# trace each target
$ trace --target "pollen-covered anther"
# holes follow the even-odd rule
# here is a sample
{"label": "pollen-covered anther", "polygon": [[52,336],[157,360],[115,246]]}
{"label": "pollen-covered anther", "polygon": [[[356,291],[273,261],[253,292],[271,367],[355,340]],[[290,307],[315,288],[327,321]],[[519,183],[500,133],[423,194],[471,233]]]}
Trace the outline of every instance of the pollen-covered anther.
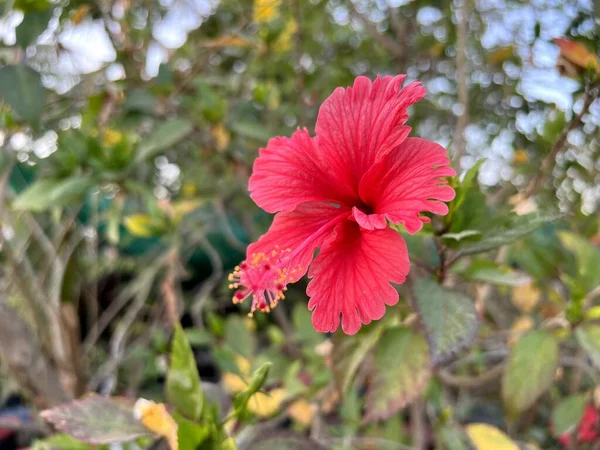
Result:
{"label": "pollen-covered anther", "polygon": [[252,297],[249,317],[257,310],[267,313],[277,306],[279,301],[285,298],[284,293],[287,289],[286,285],[290,280],[290,272],[285,265],[289,257],[290,249],[281,250],[277,248],[269,252],[261,252],[250,255],[246,261],[235,267],[233,272],[228,276],[230,289],[237,289],[232,298],[234,304],[243,303],[247,298]]}

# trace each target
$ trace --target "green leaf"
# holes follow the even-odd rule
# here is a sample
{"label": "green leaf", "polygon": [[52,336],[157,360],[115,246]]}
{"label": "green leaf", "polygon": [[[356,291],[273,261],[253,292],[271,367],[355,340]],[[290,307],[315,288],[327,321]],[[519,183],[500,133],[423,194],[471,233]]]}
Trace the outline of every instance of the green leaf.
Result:
{"label": "green leaf", "polygon": [[110,398],[92,394],[82,399],[63,404],[51,409],[43,411],[39,414],[43,419],[53,424],[56,429],[86,443],[95,444],[105,444],[125,442],[146,436],[152,436],[151,432],[134,417],[133,406],[122,400],[115,398]]}
{"label": "green leaf", "polygon": [[582,347],[598,370],[600,370],[600,325],[587,324],[577,328],[575,334],[580,346]]}
{"label": "green leaf", "polygon": [[531,282],[530,277],[525,274],[514,271],[508,267],[499,265],[494,262],[489,260],[480,259],[478,260],[474,260],[467,269],[458,273],[468,280],[484,282],[497,285],[512,286],[519,286]]}
{"label": "green leaf", "polygon": [[201,444],[202,444],[211,436],[212,432],[211,428],[206,425],[200,425],[178,414],[174,414],[173,417],[176,422],[178,427],[178,433],[179,450],[197,450]]}
{"label": "green leaf", "polygon": [[272,364],[270,362],[266,362],[259,367],[254,373],[247,388],[243,391],[237,394],[234,399],[234,405],[238,416],[244,416],[248,402],[252,396],[260,390],[267,380],[270,368]]}
{"label": "green leaf", "polygon": [[459,242],[463,240],[463,239],[472,238],[476,236],[481,236],[482,234],[480,231],[476,230],[465,230],[457,233],[447,233],[441,236],[440,235],[441,239],[449,240],[453,240],[457,242]]}
{"label": "green leaf", "polygon": [[29,13],[42,11],[46,9],[50,6],[50,0],[14,0],[13,7],[14,9],[22,11],[25,14],[29,14]]}
{"label": "green leaf", "polygon": [[53,8],[46,9],[47,10],[25,14],[22,22],[16,29],[16,36],[17,44],[23,48],[27,47],[34,42],[41,33],[46,30],[49,22],[53,15]]}
{"label": "green leaf", "polygon": [[468,346],[475,338],[479,323],[477,313],[472,300],[460,293],[443,289],[434,280],[421,278],[415,282],[415,294],[416,306],[425,329],[431,355],[432,364],[436,365],[446,361],[458,352]]}
{"label": "green leaf", "polygon": [[565,214],[557,213],[534,213],[521,216],[515,216],[511,222],[505,227],[485,233],[479,241],[473,242],[468,242],[459,247],[460,255],[465,255],[485,252],[513,242],[527,235],[543,225],[557,220],[563,218]]}
{"label": "green leaf", "polygon": [[487,160],[484,158],[479,160],[470,168],[467,171],[459,186],[456,189],[456,195],[449,207],[450,210],[453,211],[460,208],[466,197],[467,193],[473,184],[481,166]]}
{"label": "green leaf", "polygon": [[325,338],[323,334],[316,331],[312,325],[311,318],[311,314],[306,305],[307,304],[300,304],[295,305],[292,314],[292,321],[296,333],[296,337],[299,342],[310,347],[314,347],[323,342]]}
{"label": "green leaf", "polygon": [[469,445],[467,437],[463,431],[454,426],[447,425],[442,427],[439,431],[437,435],[437,440],[440,445],[440,450],[469,450]]}
{"label": "green leaf", "polygon": [[544,124],[542,136],[546,143],[550,144],[554,144],[559,136],[562,132],[566,124],[566,119],[565,114],[562,110],[554,109],[549,115],[547,119]]}
{"label": "green leaf", "polygon": [[23,64],[19,65],[7,65],[0,68],[0,97],[5,103],[9,105],[18,116],[26,122],[34,126],[38,126],[42,115],[45,103],[45,91],[41,83],[41,79],[40,74]]}
{"label": "green leaf", "polygon": [[14,199],[13,204],[13,208],[17,210],[26,210],[38,212],[57,207],[63,207],[82,199],[89,189],[93,186],[94,182],[90,177],[76,176],[60,180],[43,179],[36,181]]}
{"label": "green leaf", "polygon": [[358,334],[350,336],[345,334],[341,330],[335,333],[332,338],[333,350],[331,353],[332,361],[332,370],[337,389],[344,395],[350,387],[356,373],[365,358],[378,341],[384,329],[382,326],[375,325],[370,327],[364,327]]}
{"label": "green leaf", "polygon": [[178,412],[187,417],[193,420],[199,420],[202,410],[204,397],[194,355],[190,345],[181,326],[177,325],[175,328],[172,345],[170,366],[167,375],[166,389],[169,402],[174,405]]}
{"label": "green leaf", "polygon": [[52,450],[56,449],[65,450],[86,450],[90,449],[90,444],[85,443],[74,438],[66,434],[57,434],[44,439],[34,441],[31,447],[31,450]]}
{"label": "green leaf", "polygon": [[431,373],[429,368],[430,364],[427,343],[423,337],[404,327],[396,327],[385,330],[378,344],[375,354],[370,383],[368,389],[366,399],[366,413],[362,422],[370,422],[387,419],[417,398],[428,383]]}
{"label": "green leaf", "polygon": [[233,131],[243,137],[251,139],[256,141],[263,142],[267,142],[273,134],[260,123],[258,122],[251,122],[237,121],[231,124],[231,128]]}
{"label": "green leaf", "polygon": [[256,342],[256,336],[248,330],[242,319],[238,316],[232,316],[227,319],[225,326],[225,341],[230,349],[234,351],[248,359],[252,358],[255,352],[257,343]]}
{"label": "green leaf", "polygon": [[152,113],[157,101],[156,97],[149,92],[143,89],[138,88],[134,88],[129,91],[126,97],[125,102],[123,106],[125,111],[132,112],[139,112],[148,114]]}
{"label": "green leaf", "polygon": [[600,284],[600,272],[597,267],[600,267],[600,251],[586,239],[573,233],[565,232],[559,232],[558,235],[564,247],[576,256],[576,265],[570,277],[569,284],[575,297],[582,298],[593,289]]}
{"label": "green leaf", "polygon": [[559,351],[558,345],[554,337],[545,330],[536,330],[519,339],[512,349],[502,381],[502,394],[504,403],[510,416],[515,417],[532,406],[535,402],[549,387],[552,383],[558,363]]}
{"label": "green leaf", "polygon": [[257,392],[262,388],[266,381],[268,377],[270,368],[273,365],[269,362],[264,362],[260,367],[256,369],[248,385],[247,391],[251,395]]}
{"label": "green leaf", "polygon": [[554,409],[552,413],[552,418],[553,432],[556,437],[566,433],[570,433],[577,428],[584,414],[587,400],[585,394],[581,394],[579,395],[574,395],[562,400]]}
{"label": "green leaf", "polygon": [[136,156],[135,161],[138,162],[150,159],[162,151],[166,150],[183,140],[188,135],[192,132],[193,126],[191,122],[185,119],[178,118],[169,120],[161,124],[151,133],[143,139],[139,146]]}

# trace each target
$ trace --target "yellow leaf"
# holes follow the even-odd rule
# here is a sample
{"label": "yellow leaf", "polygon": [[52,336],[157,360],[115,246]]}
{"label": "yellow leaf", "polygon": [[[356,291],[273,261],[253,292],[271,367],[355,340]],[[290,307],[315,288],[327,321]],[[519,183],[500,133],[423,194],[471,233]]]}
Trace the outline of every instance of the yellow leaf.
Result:
{"label": "yellow leaf", "polygon": [[273,45],[273,49],[277,52],[283,52],[288,51],[291,47],[291,42],[293,37],[297,31],[298,27],[297,22],[293,19],[287,20],[287,22],[283,30],[279,35]]}
{"label": "yellow leaf", "polygon": [[[223,373],[223,382],[224,384],[230,392],[235,393],[243,391],[247,388],[248,384],[238,375],[230,372]],[[236,364],[239,370],[240,374],[244,377],[248,377],[250,373],[251,363],[245,358],[241,356],[237,355],[236,358]]]}
{"label": "yellow leaf", "polygon": [[102,143],[106,146],[112,146],[119,143],[122,139],[123,137],[122,133],[116,130],[112,129],[109,129],[105,130],[102,136]]}
{"label": "yellow leaf", "polygon": [[236,443],[234,438],[228,438],[222,442],[220,448],[218,449],[223,450],[236,450],[237,448]]}
{"label": "yellow leaf", "polygon": [[466,427],[466,432],[468,436],[477,450],[519,450],[519,447],[504,433],[500,430],[490,425],[481,423],[471,424]]}
{"label": "yellow leaf", "polygon": [[173,214],[174,219],[177,221],[186,215],[196,210],[204,202],[198,199],[194,200],[190,199],[191,200],[183,200],[171,203],[171,206]]}
{"label": "yellow leaf", "polygon": [[75,26],[81,23],[90,10],[90,6],[88,5],[82,5],[74,11],[72,12],[71,16],[71,20]]}
{"label": "yellow leaf", "polygon": [[594,306],[585,312],[585,319],[588,320],[595,320],[600,319],[600,306]]}
{"label": "yellow leaf", "polygon": [[250,47],[250,42],[244,38],[236,35],[224,35],[217,38],[211,40],[205,41],[202,45],[209,48],[230,47],[236,47],[245,48]]}
{"label": "yellow leaf", "polygon": [[533,283],[523,285],[513,288],[512,293],[512,302],[515,307],[520,311],[524,313],[529,313],[535,308],[539,301],[541,297],[541,293]]}
{"label": "yellow leaf", "polygon": [[488,61],[493,64],[502,64],[506,60],[512,56],[514,52],[514,46],[509,46],[494,51],[490,53],[488,57]]}
{"label": "yellow leaf", "polygon": [[177,424],[166,408],[164,404],[160,404],[141,398],[134,404],[134,415],[140,422],[156,435],[165,438],[169,444],[171,450],[178,450],[178,428]]}
{"label": "yellow leaf", "polygon": [[528,162],[529,158],[527,153],[524,149],[518,148],[514,153],[513,159],[513,163],[518,164],[522,164]]}
{"label": "yellow leaf", "polygon": [[146,215],[140,214],[136,214],[125,217],[124,224],[129,233],[137,237],[150,237],[154,234],[151,227],[152,217]]}
{"label": "yellow leaf", "polygon": [[254,21],[258,23],[267,23],[273,20],[278,17],[281,0],[254,0]]}
{"label": "yellow leaf", "polygon": [[236,363],[242,375],[247,376],[250,374],[251,364],[247,359],[239,355],[237,355],[235,359],[236,359]]}
{"label": "yellow leaf", "polygon": [[534,328],[534,323],[533,319],[529,316],[524,315],[520,317],[515,320],[511,328],[510,332],[509,341],[509,345],[514,344],[525,332],[530,330]]}
{"label": "yellow leaf", "polygon": [[288,408],[288,414],[298,423],[305,425],[310,425],[312,421],[314,415],[314,411],[311,405],[304,399],[300,399],[291,404]]}
{"label": "yellow leaf", "polygon": [[229,372],[225,372],[222,377],[222,381],[225,386],[230,392],[235,393],[243,391],[247,388],[247,384],[239,375]]}
{"label": "yellow leaf", "polygon": [[185,198],[193,197],[196,195],[197,191],[196,185],[193,183],[189,182],[185,182],[182,186],[181,191],[182,196],[187,197]]}
{"label": "yellow leaf", "polygon": [[593,68],[596,73],[600,73],[600,62],[598,56],[589,50],[586,46],[581,43],[562,38],[557,38],[552,41],[560,48],[560,55],[569,62],[584,69]]}
{"label": "yellow leaf", "polygon": [[285,397],[286,393],[284,389],[278,388],[280,389],[275,389],[266,394],[262,392],[257,392],[248,400],[248,410],[260,417],[269,417],[278,412],[282,402]]}
{"label": "yellow leaf", "polygon": [[221,151],[225,150],[228,146],[230,141],[230,135],[226,128],[225,128],[223,124],[218,124],[212,128],[211,133],[212,138],[215,142],[217,150]]}
{"label": "yellow leaf", "polygon": [[439,42],[430,47],[429,51],[429,55],[432,57],[437,57],[441,56],[445,49],[445,44],[441,42]]}

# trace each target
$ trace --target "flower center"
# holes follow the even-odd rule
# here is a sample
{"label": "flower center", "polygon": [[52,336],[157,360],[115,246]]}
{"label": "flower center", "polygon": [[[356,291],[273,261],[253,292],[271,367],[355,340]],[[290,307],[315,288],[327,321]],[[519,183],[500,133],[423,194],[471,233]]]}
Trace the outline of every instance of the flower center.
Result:
{"label": "flower center", "polygon": [[285,298],[284,292],[288,283],[297,281],[296,274],[301,268],[289,270],[286,266],[291,249],[281,250],[277,248],[268,254],[262,252],[253,254],[246,260],[234,268],[234,272],[229,275],[230,289],[237,289],[233,296],[233,304],[243,303],[247,298],[252,297],[251,309],[249,314],[251,318],[256,310],[267,312],[276,307],[279,301]]}
{"label": "flower center", "polygon": [[362,201],[358,201],[360,202],[355,206],[366,215],[371,215],[375,213],[375,212],[372,206]]}

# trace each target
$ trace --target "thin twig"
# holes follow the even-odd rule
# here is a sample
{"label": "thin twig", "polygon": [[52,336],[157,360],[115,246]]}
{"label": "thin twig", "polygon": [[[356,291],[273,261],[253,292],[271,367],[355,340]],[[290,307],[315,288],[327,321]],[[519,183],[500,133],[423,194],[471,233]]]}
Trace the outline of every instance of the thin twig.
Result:
{"label": "thin twig", "polygon": [[198,240],[201,247],[206,253],[211,263],[212,269],[212,273],[209,278],[205,280],[194,296],[190,311],[195,327],[203,327],[202,313],[206,301],[209,295],[219,283],[223,276],[223,263],[218,252],[206,238],[204,235]]}
{"label": "thin twig", "polygon": [[501,376],[504,370],[505,364],[503,361],[480,375],[474,376],[464,376],[452,374],[448,369],[441,369],[438,373],[440,380],[445,384],[450,386],[462,388],[475,389],[485,385],[494,381]]}
{"label": "thin twig", "polygon": [[425,416],[424,401],[421,399],[416,399],[410,407],[410,417],[412,441],[412,448],[415,450],[425,450],[427,445],[425,422]]}
{"label": "thin twig", "polygon": [[156,274],[159,267],[152,266],[145,271],[141,273],[124,288],[99,318],[98,322],[93,325],[84,340],[83,346],[85,352],[89,351],[95,344],[104,331],[127,304],[132,297],[133,297],[143,288],[147,278],[151,274]]}
{"label": "thin twig", "polygon": [[457,27],[456,50],[456,78],[458,94],[458,102],[461,108],[460,114],[457,119],[454,141],[454,160],[458,168],[460,165],[460,160],[466,149],[466,144],[464,134],[469,121],[468,100],[467,67],[466,52],[468,28],[468,22],[470,10],[469,5],[470,0],[462,0],[460,10],[460,20]]}
{"label": "thin twig", "polygon": [[573,117],[567,128],[565,128],[556,141],[548,155],[543,160],[539,170],[536,175],[522,192],[520,196],[521,201],[525,200],[532,196],[540,186],[552,167],[558,154],[563,148],[570,132],[576,128],[581,124],[583,116],[586,114],[590,106],[596,98],[595,89],[591,88],[586,90],[584,98],[584,102],[580,113]]}
{"label": "thin twig", "polygon": [[100,368],[90,384],[92,389],[96,390],[102,385],[102,394],[110,394],[115,389],[117,381],[118,374],[117,370],[123,359],[125,352],[126,342],[131,330],[132,325],[148,299],[157,271],[144,272],[142,286],[137,293],[134,300],[117,326],[110,342],[110,358]]}
{"label": "thin twig", "polygon": [[404,58],[404,50],[400,44],[386,35],[379,32],[376,25],[367,17],[362,14],[353,5],[352,10],[353,16],[360,22],[366,32],[397,60],[402,62]]}

